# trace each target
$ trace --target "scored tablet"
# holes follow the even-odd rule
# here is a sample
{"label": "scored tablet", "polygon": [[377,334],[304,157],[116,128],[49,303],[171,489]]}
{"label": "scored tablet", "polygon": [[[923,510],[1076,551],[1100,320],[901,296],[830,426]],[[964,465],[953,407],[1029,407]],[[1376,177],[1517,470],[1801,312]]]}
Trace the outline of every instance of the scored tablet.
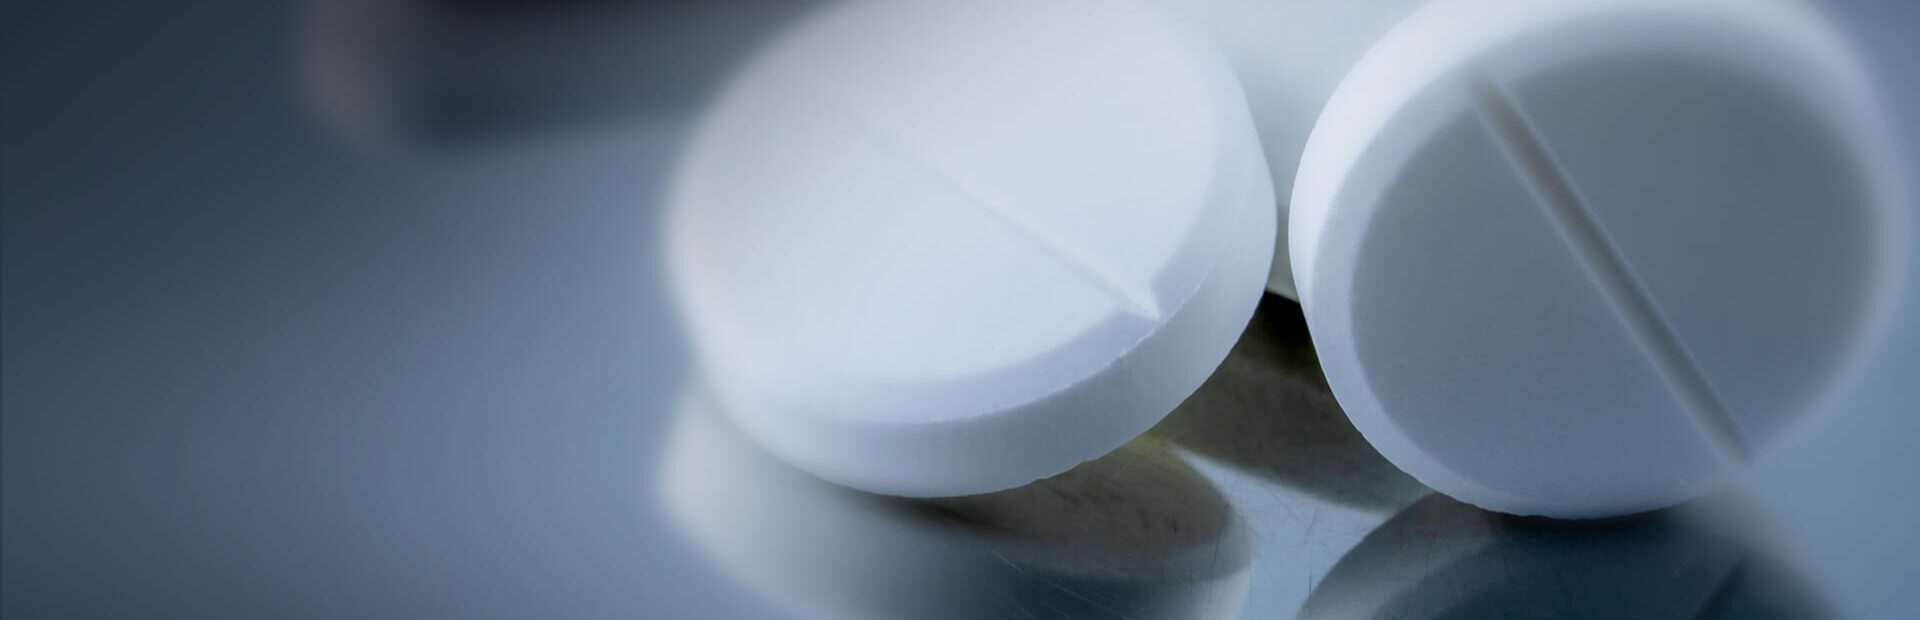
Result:
{"label": "scored tablet", "polygon": [[1237,80],[1210,42],[1148,9],[1109,0],[943,2],[854,2],[833,8],[778,42],[728,89],[692,142],[669,213],[669,261],[694,344],[716,394],[746,431],[775,454],[823,478],[865,490],[907,496],[953,496],[1004,489],[1057,474],[1118,447],[1165,416],[1208,376],[1232,347],[1261,295],[1277,233],[1272,187]]}
{"label": "scored tablet", "polygon": [[1767,0],[1446,0],[1423,8],[1377,44],[1337,91],[1309,141],[1292,201],[1290,244],[1297,285],[1329,382],[1355,424],[1388,459],[1433,488],[1487,509],[1562,517],[1608,516],[1670,506],[1716,488],[1850,384],[1892,318],[1907,261],[1908,212],[1883,113],[1845,39],[1797,4]]}

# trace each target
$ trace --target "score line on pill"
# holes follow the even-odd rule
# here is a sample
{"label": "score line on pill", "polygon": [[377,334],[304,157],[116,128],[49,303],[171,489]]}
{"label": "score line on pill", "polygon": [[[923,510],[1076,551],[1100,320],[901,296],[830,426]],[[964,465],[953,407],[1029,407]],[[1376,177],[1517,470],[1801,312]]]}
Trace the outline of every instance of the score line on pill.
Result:
{"label": "score line on pill", "polygon": [[1211,42],[1150,9],[1107,0],[940,2],[858,1],[832,8],[777,42],[726,91],[691,144],[669,212],[669,265],[699,359],[719,399],[747,433],[780,457],[820,477],[860,489],[902,496],[956,496],[1001,490],[1051,476],[1117,448],[1156,423],[1197,388],[1232,348],[1262,293],[1278,232],[1271,181],[1237,79]]}
{"label": "score line on pill", "polygon": [[1846,40],[1797,4],[1770,1],[1558,0],[1443,0],[1419,9],[1371,49],[1334,94],[1307,144],[1291,202],[1289,250],[1296,283],[1330,383],[1355,424],[1388,459],[1437,490],[1488,509],[1560,517],[1608,516],[1670,506],[1716,488],[1853,383],[1893,316],[1907,264],[1910,215],[1882,109]]}

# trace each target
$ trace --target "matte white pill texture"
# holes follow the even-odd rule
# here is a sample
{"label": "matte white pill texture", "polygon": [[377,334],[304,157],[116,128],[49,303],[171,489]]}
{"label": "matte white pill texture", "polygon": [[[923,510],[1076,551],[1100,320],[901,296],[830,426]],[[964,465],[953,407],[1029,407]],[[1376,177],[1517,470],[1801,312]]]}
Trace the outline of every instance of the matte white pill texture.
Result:
{"label": "matte white pill texture", "polygon": [[1514,513],[1583,518],[1671,506],[1714,488],[1852,381],[1892,313],[1906,260],[1907,212],[1883,119],[1861,70],[1840,36],[1794,4],[1761,1],[1573,0],[1464,0],[1428,4],[1374,46],[1334,95],[1306,147],[1292,202],[1290,245],[1294,275],[1331,387],[1359,429],[1394,463],[1437,490],[1482,507]]}
{"label": "matte white pill texture", "polygon": [[859,489],[910,497],[986,493],[1051,476],[1116,448],[1154,424],[1195,389],[1227,354],[1260,297],[1276,235],[1272,188],[1236,78],[1208,40],[1131,3],[1102,0],[942,2],[885,0],[836,6],[777,43],[728,90],[695,138],[681,173],[670,216],[670,264],[695,348],[720,400],[744,430],[772,452],[814,474]]}

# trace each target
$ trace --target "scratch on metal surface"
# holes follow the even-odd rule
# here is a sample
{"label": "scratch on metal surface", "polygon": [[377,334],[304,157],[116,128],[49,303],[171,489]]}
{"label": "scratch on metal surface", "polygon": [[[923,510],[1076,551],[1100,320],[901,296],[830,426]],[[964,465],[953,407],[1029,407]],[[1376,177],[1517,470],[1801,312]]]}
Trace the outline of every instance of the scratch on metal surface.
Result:
{"label": "scratch on metal surface", "polygon": [[998,551],[989,547],[987,550],[998,559],[1012,568],[1023,576],[1027,574],[1025,570],[1021,566],[1007,558]]}
{"label": "scratch on metal surface", "polygon": [[1747,579],[1749,558],[1741,557],[1727,572],[1714,587],[1697,611],[1690,617],[1697,620],[1722,617],[1726,608],[1730,603],[1734,591],[1740,588]]}
{"label": "scratch on metal surface", "polygon": [[1037,576],[1040,580],[1048,585],[1077,599],[1087,603],[1115,617],[1125,620],[1139,620],[1133,616],[1114,609],[1098,601],[1092,599],[1045,576]]}

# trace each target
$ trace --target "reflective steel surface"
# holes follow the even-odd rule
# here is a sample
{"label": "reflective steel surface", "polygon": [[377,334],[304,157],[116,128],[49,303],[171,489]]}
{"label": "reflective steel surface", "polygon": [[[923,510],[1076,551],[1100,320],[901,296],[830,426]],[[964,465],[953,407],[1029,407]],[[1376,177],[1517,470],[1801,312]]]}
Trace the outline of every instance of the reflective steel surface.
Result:
{"label": "reflective steel surface", "polygon": [[[756,9],[753,2],[398,0],[394,2],[6,3],[0,14],[0,177],[4,270],[3,596],[5,618],[1488,618],[1920,618],[1920,334],[1895,334],[1875,375],[1835,412],[1729,492],[1666,512],[1587,524],[1496,517],[1430,494],[1372,452],[1330,400],[1295,305],[1270,297],[1221,372],[1147,437],[1063,476],[1003,493],[935,502],[867,496],[808,479],[745,441],[708,399],[688,362],[658,270],[656,206],[688,124],[727,64],[804,6]],[[1920,6],[1901,0],[1853,0],[1828,4],[1870,51],[1895,109],[1920,111]],[[1901,139],[1920,145],[1920,113],[1913,113]]]}

